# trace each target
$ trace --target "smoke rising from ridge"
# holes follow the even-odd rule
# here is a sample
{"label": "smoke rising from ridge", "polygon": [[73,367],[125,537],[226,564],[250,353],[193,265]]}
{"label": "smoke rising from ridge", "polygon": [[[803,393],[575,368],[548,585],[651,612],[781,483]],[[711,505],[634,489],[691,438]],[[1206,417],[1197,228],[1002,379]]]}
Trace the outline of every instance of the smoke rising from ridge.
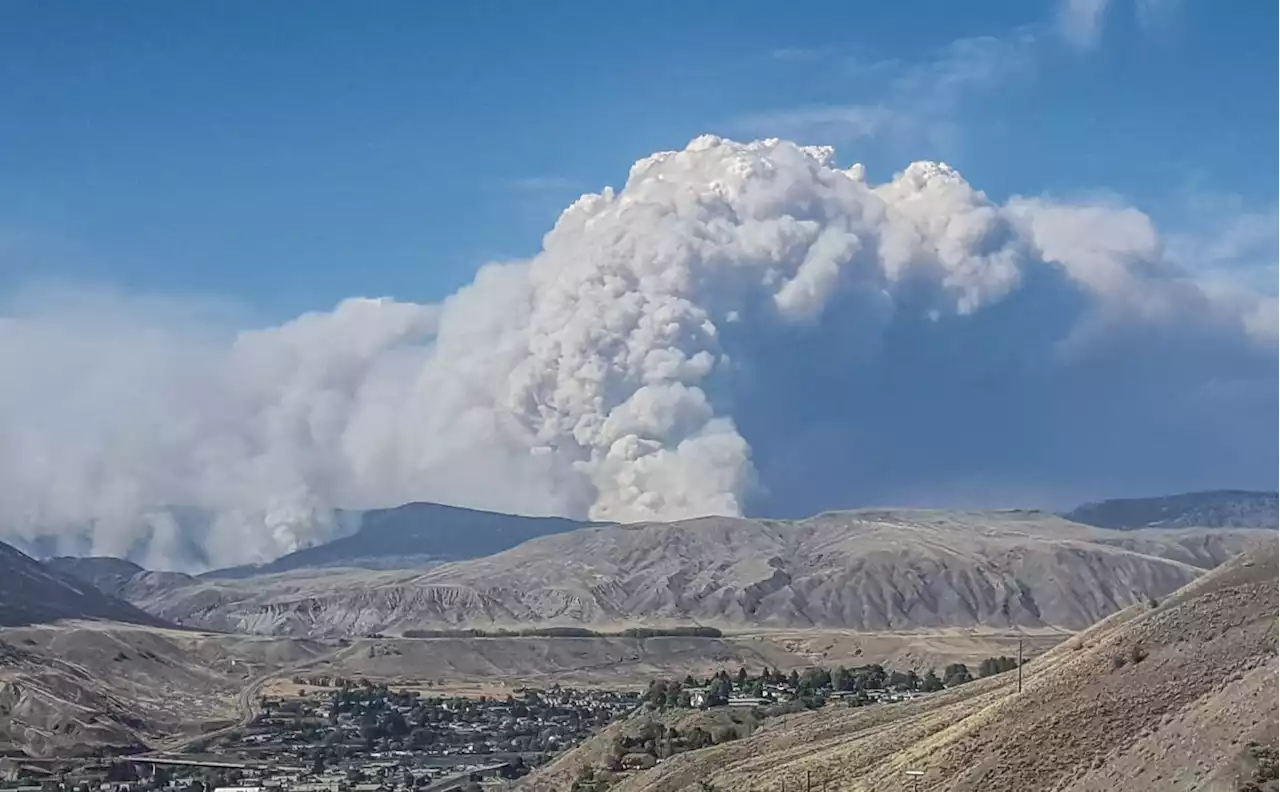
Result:
{"label": "smoke rising from ridge", "polygon": [[1006,498],[1015,491],[1088,496],[1120,487],[1169,489],[1206,484],[1212,475],[1274,479],[1276,299],[1218,283],[1211,288],[1167,261],[1152,222],[1136,209],[1021,198],[997,205],[944,164],[916,162],[886,184],[869,184],[861,167],[839,168],[832,151],[772,140],[743,144],[707,136],[637,162],[622,189],[583,196],[563,213],[535,258],[484,267],[470,285],[435,306],[358,298],[271,328],[226,334],[110,301],[63,311],[39,304],[0,319],[0,539],[52,551],[126,555],[159,567],[198,567],[264,560],[340,531],[333,511],[432,500],[500,510],[626,521],[751,512],[796,512],[866,501]]}

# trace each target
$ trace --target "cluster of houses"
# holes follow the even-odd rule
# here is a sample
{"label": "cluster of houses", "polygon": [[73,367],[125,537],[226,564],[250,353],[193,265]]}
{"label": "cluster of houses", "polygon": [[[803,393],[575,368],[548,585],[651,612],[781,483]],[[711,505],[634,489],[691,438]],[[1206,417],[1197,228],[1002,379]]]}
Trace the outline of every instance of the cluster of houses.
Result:
{"label": "cluster of houses", "polygon": [[492,788],[505,789],[510,781],[528,770],[517,758],[477,758],[456,762],[413,763],[379,760],[354,760],[317,773],[304,768],[270,762],[235,762],[217,758],[169,760],[126,756],[96,759],[58,760],[51,762],[24,760],[0,773],[0,788],[8,792],[396,792],[438,792]]}
{"label": "cluster of houses", "polygon": [[[826,703],[843,702],[851,704],[893,702],[904,701],[928,695],[921,691],[910,690],[906,691],[890,689],[872,689],[863,691],[827,691],[823,698]],[[762,696],[746,695],[739,691],[727,696],[726,706],[738,708],[757,708],[793,702],[797,699],[795,692],[783,686],[768,686]],[[688,705],[692,708],[704,708],[708,706],[708,690],[704,688],[689,689]]]}
{"label": "cluster of houses", "polygon": [[831,670],[821,667],[807,668],[803,674],[794,671],[787,675],[768,669],[754,675],[741,668],[734,676],[723,670],[703,681],[687,677],[683,682],[659,680],[652,683],[644,699],[652,709],[676,707],[705,708],[724,706],[735,708],[765,708],[796,703],[811,708],[831,703],[845,703],[852,706],[909,700],[972,679],[961,663],[947,668],[946,682],[929,670],[922,676],[912,671],[905,672],[889,671],[879,665],[866,665],[849,669],[842,667]]}
{"label": "cluster of houses", "polygon": [[419,788],[443,774],[519,775],[599,728],[635,710],[641,701],[637,693],[552,687],[548,689],[518,688],[505,697],[440,696],[429,690],[392,690],[382,684],[343,681],[342,687],[314,690],[292,699],[263,699],[259,717],[243,731],[200,749],[220,754],[290,760],[306,772],[285,782],[296,792],[327,792],[339,788],[359,792],[374,792],[374,786],[359,790],[356,784],[375,785],[377,789]]}

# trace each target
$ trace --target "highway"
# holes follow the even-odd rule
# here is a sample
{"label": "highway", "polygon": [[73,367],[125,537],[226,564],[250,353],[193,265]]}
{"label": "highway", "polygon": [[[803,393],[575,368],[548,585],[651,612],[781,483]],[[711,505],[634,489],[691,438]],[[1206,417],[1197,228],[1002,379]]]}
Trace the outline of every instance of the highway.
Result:
{"label": "highway", "polygon": [[273,679],[292,675],[330,659],[345,647],[337,647],[333,651],[289,667],[279,668],[250,679],[237,698],[237,708],[241,715],[239,722],[219,729],[192,736],[179,737],[153,746],[153,754],[180,753],[194,744],[219,738],[249,725],[260,713],[259,703],[263,687]]}

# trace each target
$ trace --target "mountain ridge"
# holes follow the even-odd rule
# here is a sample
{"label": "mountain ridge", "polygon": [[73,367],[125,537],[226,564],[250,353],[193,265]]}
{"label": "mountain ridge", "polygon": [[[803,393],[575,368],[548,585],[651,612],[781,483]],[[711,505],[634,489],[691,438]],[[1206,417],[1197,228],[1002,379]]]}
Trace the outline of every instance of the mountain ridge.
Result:
{"label": "mountain ridge", "polygon": [[1180,528],[1186,527],[1277,528],[1280,524],[1280,501],[1276,492],[1240,490],[1209,490],[1161,496],[1133,498],[1116,498],[1082,504],[1061,515],[1070,520],[1099,527],[1126,530],[1151,527]]}
{"label": "mountain ridge", "polygon": [[886,631],[973,626],[1083,628],[1114,611],[1178,589],[1224,558],[1261,541],[1270,534],[1248,529],[1128,532],[1085,526],[1039,512],[950,512],[935,510],[834,512],[799,521],[702,518],[679,522],[594,527],[540,537],[494,555],[417,570],[298,570],[244,580],[200,580],[131,597],[135,604],[168,618],[213,629],[280,635],[334,636],[457,627],[580,626],[603,628],[700,624],[724,629],[821,628]]}
{"label": "mountain ridge", "polygon": [[359,513],[359,524],[354,532],[322,544],[292,552],[266,563],[211,570],[199,576],[206,578],[240,578],[307,568],[346,566],[375,569],[424,567],[446,562],[496,553],[532,538],[598,524],[559,517],[532,517],[426,502],[414,502],[386,509],[375,509]]}
{"label": "mountain ridge", "polygon": [[77,578],[63,574],[0,541],[0,627],[19,626],[73,619],[105,620],[160,627],[171,626],[169,622],[144,611],[127,602],[106,594]]}

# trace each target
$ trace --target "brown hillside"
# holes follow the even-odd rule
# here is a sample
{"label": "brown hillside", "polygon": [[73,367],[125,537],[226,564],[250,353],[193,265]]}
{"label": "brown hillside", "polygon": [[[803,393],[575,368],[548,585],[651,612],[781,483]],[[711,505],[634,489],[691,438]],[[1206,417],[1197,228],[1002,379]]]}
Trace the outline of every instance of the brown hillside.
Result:
{"label": "brown hillside", "polygon": [[903,771],[912,767],[926,771],[921,786],[929,790],[1234,790],[1273,774],[1277,726],[1277,547],[1274,541],[1210,573],[1158,604],[1131,607],[1041,656],[1026,667],[1024,692],[1016,694],[1011,673],[972,683],[912,702],[852,709],[837,707],[766,721],[750,738],[675,756],[612,787],[619,792],[702,790],[703,781],[725,791],[800,789],[805,773],[831,790],[885,791],[910,789]]}
{"label": "brown hillside", "polygon": [[730,629],[846,629],[870,632],[966,627],[1079,629],[1129,605],[1172,592],[1227,555],[1274,537],[1274,532],[1244,529],[1213,532],[1126,533],[1080,525],[1040,512],[953,512],[904,510],[830,513],[797,522],[707,518],[679,523],[590,528],[536,539],[490,557],[444,565],[428,571],[311,570],[240,580],[193,580],[130,594],[136,604],[163,617],[209,628],[283,635],[355,635],[430,627],[471,626],[585,625],[606,629],[629,626],[696,623]]}
{"label": "brown hillside", "polygon": [[236,721],[244,714],[238,698],[256,677],[317,657],[324,647],[296,640],[208,634],[105,622],[64,622],[59,624],[0,630],[0,753],[19,752],[39,756],[87,753],[109,746],[117,749],[158,743]]}

